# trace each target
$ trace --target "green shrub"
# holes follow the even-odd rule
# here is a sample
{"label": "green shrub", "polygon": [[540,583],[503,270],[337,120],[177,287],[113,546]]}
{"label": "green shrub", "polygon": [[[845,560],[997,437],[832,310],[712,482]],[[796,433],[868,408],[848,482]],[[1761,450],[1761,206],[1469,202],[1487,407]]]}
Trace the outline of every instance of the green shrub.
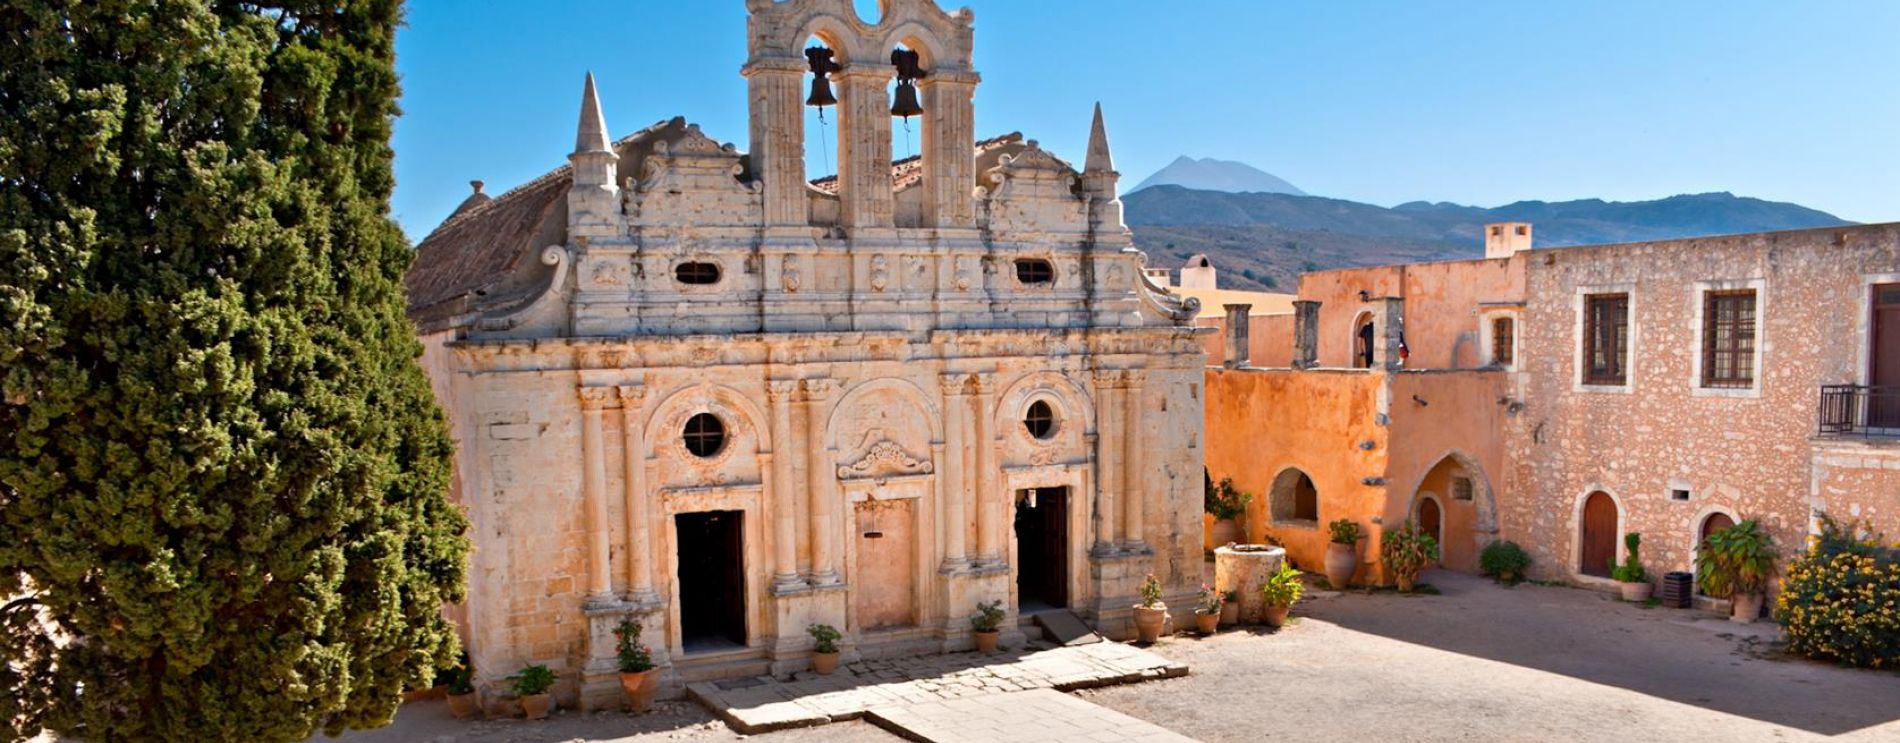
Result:
{"label": "green shrub", "polygon": [[554,672],[546,665],[534,664],[524,666],[520,671],[509,677],[513,682],[513,689],[518,696],[532,696],[547,692],[552,686],[556,679]]}
{"label": "green shrub", "polygon": [[1506,540],[1489,543],[1481,552],[1480,559],[1482,574],[1501,577],[1506,573],[1511,573],[1518,577],[1522,577],[1531,560],[1527,552],[1514,542]]}
{"label": "green shrub", "polygon": [[1283,563],[1279,571],[1270,577],[1262,586],[1263,597],[1267,605],[1273,607],[1289,607],[1303,596],[1304,584],[1299,578],[1303,573],[1288,564]]}
{"label": "green shrub", "polygon": [[1739,593],[1746,594],[1763,594],[1774,574],[1775,551],[1772,536],[1761,530],[1755,520],[1749,519],[1711,533],[1701,544],[1696,561],[1697,584],[1710,596],[1724,597]]}
{"label": "green shrub", "polygon": [[1646,572],[1640,563],[1640,551],[1641,537],[1640,533],[1632,532],[1625,535],[1626,551],[1626,558],[1623,564],[1617,565],[1612,559],[1611,564],[1612,578],[1616,581],[1624,583],[1638,583],[1647,582],[1648,578]]}
{"label": "green shrub", "polygon": [[836,628],[827,624],[815,624],[808,625],[808,632],[815,640],[814,652],[822,654],[836,653],[840,651],[835,643],[843,636]]}
{"label": "green shrub", "polygon": [[1363,531],[1359,524],[1349,519],[1342,518],[1329,523],[1330,541],[1339,544],[1354,545],[1363,535]]}
{"label": "green shrub", "polygon": [[1141,600],[1140,608],[1161,608],[1165,606],[1162,601],[1162,586],[1151,572],[1146,577],[1139,589]]}
{"label": "green shrub", "polygon": [[1398,529],[1385,532],[1381,540],[1381,559],[1392,573],[1400,591],[1411,591],[1418,575],[1425,566],[1439,558],[1440,552],[1435,538],[1421,529],[1414,521],[1407,519]]}
{"label": "green shrub", "polygon": [[1244,514],[1252,495],[1235,487],[1231,478],[1222,478],[1219,483],[1207,488],[1204,497],[1204,510],[1219,520],[1233,519]]}
{"label": "green shrub", "polygon": [[985,633],[998,631],[1006,614],[1001,600],[994,600],[989,602],[977,604],[977,613],[971,616],[972,629],[976,632]]}
{"label": "green shrub", "polygon": [[1854,525],[1843,525],[1823,514],[1820,534],[1813,538],[1807,553],[1791,561],[1775,603],[1775,616],[1785,625],[1789,651],[1852,666],[1871,668],[1900,668],[1900,547],[1883,547],[1879,537],[1857,538]]}

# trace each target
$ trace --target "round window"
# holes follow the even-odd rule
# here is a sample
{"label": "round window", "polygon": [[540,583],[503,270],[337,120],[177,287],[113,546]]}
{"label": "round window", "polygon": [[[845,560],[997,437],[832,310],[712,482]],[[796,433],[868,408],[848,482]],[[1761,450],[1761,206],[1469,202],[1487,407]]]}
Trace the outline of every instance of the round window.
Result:
{"label": "round window", "polygon": [[726,441],[726,432],[722,421],[716,416],[710,413],[701,413],[693,416],[687,421],[683,436],[684,444],[688,451],[699,457],[706,458],[716,455],[723,449]]}
{"label": "round window", "polygon": [[1053,410],[1047,402],[1038,400],[1034,402],[1029,406],[1024,419],[1025,428],[1032,437],[1041,440],[1045,440],[1053,436],[1056,422]]}

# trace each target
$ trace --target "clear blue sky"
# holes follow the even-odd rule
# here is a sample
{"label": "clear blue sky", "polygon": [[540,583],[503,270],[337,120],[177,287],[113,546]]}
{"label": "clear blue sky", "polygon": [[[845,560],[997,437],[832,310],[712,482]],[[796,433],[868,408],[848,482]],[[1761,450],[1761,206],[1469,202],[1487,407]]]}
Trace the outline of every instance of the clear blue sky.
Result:
{"label": "clear blue sky", "polygon": [[[1283,177],[1309,193],[1385,205],[1420,199],[1492,206],[1524,199],[1646,199],[1711,190],[1799,203],[1858,221],[1900,221],[1900,1],[1556,2],[1267,2],[1260,0],[964,0],[976,12],[977,126],[983,136],[1019,130],[1060,155],[1080,162],[1093,102],[1102,101],[1125,189],[1180,155],[1240,160]],[[416,241],[442,220],[479,177],[494,194],[559,166],[572,146],[583,73],[596,72],[610,129],[618,136],[681,114],[716,138],[746,147],[743,0],[412,0],[398,46],[405,115],[396,126],[396,216]]]}

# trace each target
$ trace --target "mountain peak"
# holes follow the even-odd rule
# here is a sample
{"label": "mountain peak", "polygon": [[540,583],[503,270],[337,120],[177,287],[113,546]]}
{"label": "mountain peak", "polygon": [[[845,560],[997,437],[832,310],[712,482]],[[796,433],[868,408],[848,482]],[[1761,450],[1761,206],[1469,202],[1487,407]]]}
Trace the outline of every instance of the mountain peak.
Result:
{"label": "mountain peak", "polygon": [[1132,193],[1152,186],[1163,185],[1176,185],[1191,189],[1237,193],[1274,193],[1296,195],[1306,195],[1303,191],[1276,176],[1243,163],[1209,158],[1197,159],[1183,154],[1165,167],[1150,176],[1127,193]]}

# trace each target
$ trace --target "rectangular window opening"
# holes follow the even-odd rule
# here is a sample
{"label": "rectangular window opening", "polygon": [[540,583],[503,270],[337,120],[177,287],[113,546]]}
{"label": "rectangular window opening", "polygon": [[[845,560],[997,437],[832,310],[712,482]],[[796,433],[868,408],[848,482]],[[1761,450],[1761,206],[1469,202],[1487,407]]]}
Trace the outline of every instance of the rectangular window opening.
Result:
{"label": "rectangular window opening", "polygon": [[1590,295],[1586,296],[1585,309],[1583,382],[1587,384],[1619,386],[1627,384],[1627,372],[1629,345],[1629,297],[1627,293]]}
{"label": "rectangular window opening", "polygon": [[1493,320],[1492,331],[1493,364],[1501,366],[1508,366],[1514,363],[1514,318],[1500,317]]}
{"label": "rectangular window opening", "polygon": [[1702,338],[1702,385],[1706,388],[1751,388],[1755,379],[1754,356],[1756,337],[1756,293],[1753,289],[1723,291],[1708,291],[1704,296]]}
{"label": "rectangular window opening", "polygon": [[1670,489],[1670,498],[1675,501],[1689,501],[1692,493],[1686,489]]}

